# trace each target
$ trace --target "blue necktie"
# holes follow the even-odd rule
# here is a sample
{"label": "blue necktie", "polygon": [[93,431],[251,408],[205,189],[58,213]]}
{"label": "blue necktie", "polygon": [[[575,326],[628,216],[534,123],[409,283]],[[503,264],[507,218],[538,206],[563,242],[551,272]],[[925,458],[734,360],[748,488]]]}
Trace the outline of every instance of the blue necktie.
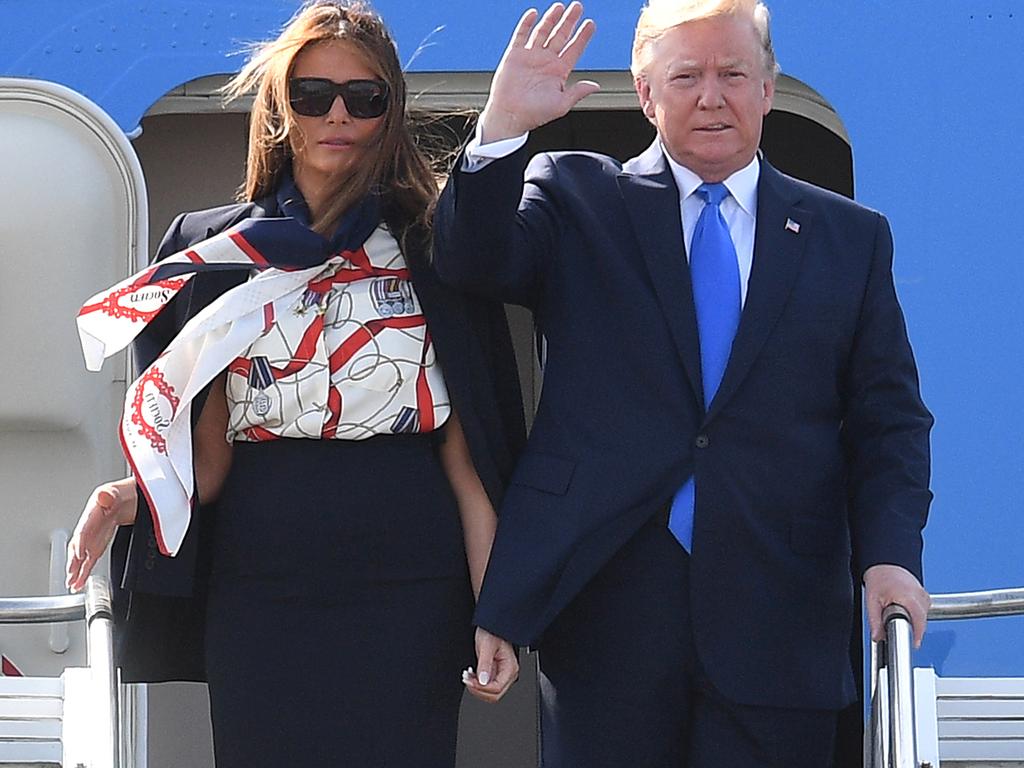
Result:
{"label": "blue necktie", "polygon": [[[705,201],[692,238],[689,265],[698,328],[705,410],[709,407],[722,380],[739,323],[741,307],[739,272],[737,257],[727,224],[720,210],[720,203],[730,193],[723,183],[701,185],[697,192]],[[669,528],[682,545],[690,552],[692,547],[695,493],[695,483],[692,475],[674,497],[670,511]]]}

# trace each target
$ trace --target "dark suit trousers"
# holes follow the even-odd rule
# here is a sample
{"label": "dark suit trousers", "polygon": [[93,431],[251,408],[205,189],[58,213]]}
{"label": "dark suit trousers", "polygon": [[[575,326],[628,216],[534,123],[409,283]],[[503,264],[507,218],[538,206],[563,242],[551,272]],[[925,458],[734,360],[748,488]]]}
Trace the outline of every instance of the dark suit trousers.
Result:
{"label": "dark suit trousers", "polygon": [[831,764],[837,712],[744,706],[725,699],[703,673],[693,642],[689,598],[689,556],[666,528],[663,517],[647,522],[554,622],[540,642],[542,765],[546,768],[763,768],[770,766],[825,768]]}

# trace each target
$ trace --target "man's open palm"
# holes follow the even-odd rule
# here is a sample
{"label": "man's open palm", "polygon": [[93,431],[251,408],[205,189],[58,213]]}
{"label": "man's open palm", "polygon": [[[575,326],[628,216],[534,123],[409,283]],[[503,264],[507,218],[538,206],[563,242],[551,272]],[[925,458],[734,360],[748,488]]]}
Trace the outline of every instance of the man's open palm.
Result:
{"label": "man's open palm", "polygon": [[579,58],[593,34],[596,25],[589,19],[582,22],[583,8],[579,2],[573,2],[567,7],[560,3],[553,4],[541,18],[536,10],[527,11],[520,20],[492,80],[489,98],[481,119],[482,141],[488,143],[521,135],[564,115],[584,97],[600,89],[595,82],[581,81],[567,88],[567,82]]}

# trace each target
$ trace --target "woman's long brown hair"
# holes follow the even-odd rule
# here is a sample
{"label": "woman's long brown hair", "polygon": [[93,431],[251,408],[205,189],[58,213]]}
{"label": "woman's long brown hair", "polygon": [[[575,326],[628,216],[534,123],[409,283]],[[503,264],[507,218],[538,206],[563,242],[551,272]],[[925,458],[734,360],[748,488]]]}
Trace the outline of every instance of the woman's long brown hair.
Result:
{"label": "woman's long brown hair", "polygon": [[326,235],[347,209],[373,190],[382,194],[384,216],[402,244],[412,231],[423,237],[430,231],[430,221],[438,189],[437,180],[426,157],[416,145],[406,113],[406,85],[394,42],[380,17],[362,0],[315,0],[305,3],[276,39],[256,46],[245,67],[223,88],[228,101],[255,91],[250,121],[246,178],[239,196],[250,202],[272,193],[292,158],[290,139],[298,129],[288,100],[288,81],[296,57],[305,47],[328,41],[343,41],[362,56],[372,71],[389,85],[388,107],[372,148],[357,167],[338,180],[326,208],[313,222],[313,230]]}

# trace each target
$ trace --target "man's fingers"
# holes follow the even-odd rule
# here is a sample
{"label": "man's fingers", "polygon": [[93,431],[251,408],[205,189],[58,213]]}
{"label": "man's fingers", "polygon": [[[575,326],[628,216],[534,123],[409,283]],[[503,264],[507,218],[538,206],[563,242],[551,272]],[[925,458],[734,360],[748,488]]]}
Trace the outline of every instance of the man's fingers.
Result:
{"label": "man's fingers", "polygon": [[907,602],[913,603],[909,606],[906,606],[911,616],[913,631],[915,648],[920,648],[926,630],[927,622],[927,615],[930,604],[930,596],[924,593],[916,599]]}
{"label": "man's fingers", "polygon": [[568,44],[559,49],[559,56],[569,69],[575,68],[577,62],[593,36],[596,30],[596,24],[592,19],[586,19],[575,32]]}
{"label": "man's fingers", "polygon": [[928,603],[919,599],[915,596],[908,596],[903,599],[886,599],[872,600],[867,604],[869,625],[871,629],[871,636],[874,641],[879,642],[886,639],[886,627],[883,621],[884,611],[891,605],[898,605],[904,608],[909,616],[913,632],[914,647],[919,648],[925,633],[927,622]]}
{"label": "man's fingers", "polygon": [[579,81],[569,88],[566,92],[566,96],[567,106],[565,111],[567,112],[574,106],[588,96],[601,90],[600,85],[592,81]]}
{"label": "man's fingers", "polygon": [[582,4],[578,2],[572,2],[561,16],[546,42],[544,46],[550,48],[557,52],[561,52],[572,35],[577,24],[582,16],[583,10]]}
{"label": "man's fingers", "polygon": [[539,23],[535,26],[529,38],[525,47],[532,50],[532,49],[544,46],[548,40],[556,24],[562,17],[565,7],[562,3],[556,3],[551,5],[541,18]]}
{"label": "man's fingers", "polygon": [[525,47],[529,39],[535,22],[538,16],[538,10],[530,8],[522,15],[515,30],[509,47],[516,47],[520,48]]}
{"label": "man's fingers", "polygon": [[913,617],[912,624],[914,632],[914,648],[920,648],[926,630],[927,622],[926,615],[922,616]]}
{"label": "man's fingers", "polygon": [[876,602],[878,615],[877,624],[869,607],[869,620],[872,630],[872,639],[878,642],[886,639],[886,627],[883,623],[884,610],[891,605],[898,605],[905,609],[909,617],[913,633],[914,648],[919,648],[925,633],[927,622],[927,605],[913,597],[909,599],[887,600],[883,606],[881,602]]}
{"label": "man's fingers", "polygon": [[882,626],[882,606],[880,602],[873,599],[866,600],[869,624],[872,640],[879,642],[884,639],[884,632]]}
{"label": "man's fingers", "polygon": [[882,624],[881,615],[887,606],[897,604],[903,607],[910,619],[913,631],[913,640],[915,647],[920,647],[927,626],[927,616],[931,601],[930,597],[914,574],[900,566],[889,564],[878,564],[866,569],[864,576],[866,595],[865,600],[872,629],[872,638],[877,641],[885,638],[885,628]]}

